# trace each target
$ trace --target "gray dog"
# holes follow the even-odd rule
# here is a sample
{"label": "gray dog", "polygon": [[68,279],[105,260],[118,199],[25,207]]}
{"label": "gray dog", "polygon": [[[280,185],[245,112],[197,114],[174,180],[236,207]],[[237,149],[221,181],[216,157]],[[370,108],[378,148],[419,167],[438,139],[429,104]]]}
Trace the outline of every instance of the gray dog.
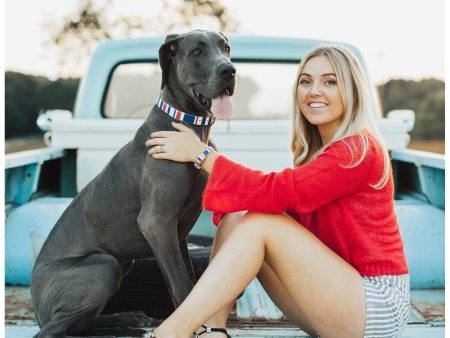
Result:
{"label": "gray dog", "polygon": [[[207,180],[206,174],[194,168],[193,163],[180,163],[163,160],[155,160],[148,154],[144,143],[152,132],[162,130],[175,130],[170,123],[184,116],[185,124],[191,127],[203,142],[209,142],[211,114],[212,106],[227,106],[234,91],[236,70],[230,60],[230,48],[223,34],[198,30],[180,35],[169,35],[159,50],[159,60],[162,70],[162,86],[160,106],[155,105],[133,139],[116,154],[100,174],[89,183],[74,199],[53,228],[42,248],[32,274],[31,288],[32,300],[37,322],[42,330],[34,337],[71,337],[82,334],[96,335],[98,328],[149,326],[149,318],[140,312],[109,315],[100,315],[108,299],[118,290],[123,277],[132,265],[133,259],[148,257],[154,255],[163,274],[175,307],[183,301],[193,287],[194,273],[187,246],[187,236],[201,212],[202,193]],[[190,124],[192,116],[174,110],[176,109],[196,115],[195,122],[208,125]],[[218,114],[227,115],[218,108]]]}

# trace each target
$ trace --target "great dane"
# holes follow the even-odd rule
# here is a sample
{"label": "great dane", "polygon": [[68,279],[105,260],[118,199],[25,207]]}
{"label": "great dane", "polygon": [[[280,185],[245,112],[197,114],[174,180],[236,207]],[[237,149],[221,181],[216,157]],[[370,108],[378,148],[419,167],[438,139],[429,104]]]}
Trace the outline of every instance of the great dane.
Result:
{"label": "great dane", "polygon": [[[106,316],[100,314],[107,301],[118,289],[124,275],[132,265],[133,259],[148,257],[154,255],[163,274],[175,307],[181,303],[192,289],[194,281],[194,270],[188,253],[187,236],[201,212],[201,199],[208,175],[194,167],[192,163],[180,163],[164,160],[156,160],[147,154],[145,142],[153,131],[174,130],[171,124],[181,113],[173,117],[155,105],[133,139],[118,152],[100,173],[76,196],[55,225],[44,244],[38,257],[32,275],[31,287],[32,301],[37,321],[41,329],[34,337],[71,337],[83,334],[94,334],[99,327],[141,327],[149,325],[149,318],[142,313],[126,313]],[[219,117],[229,115],[230,97],[234,92],[236,71],[230,60],[230,48],[226,37],[220,33],[198,30],[187,33],[168,35],[159,52],[159,60],[162,71],[162,83],[160,97],[171,113],[180,111],[197,116],[196,120],[204,120],[215,112]],[[209,142],[210,126],[184,123],[194,130],[203,142]]]}

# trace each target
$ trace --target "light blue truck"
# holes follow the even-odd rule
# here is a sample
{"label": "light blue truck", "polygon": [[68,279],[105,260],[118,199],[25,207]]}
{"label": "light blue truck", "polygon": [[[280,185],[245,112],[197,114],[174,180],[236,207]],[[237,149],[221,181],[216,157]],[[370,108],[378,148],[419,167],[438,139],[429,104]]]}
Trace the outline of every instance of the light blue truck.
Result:
{"label": "light blue truck", "polygon": [[[157,54],[164,37],[103,42],[96,49],[87,73],[80,84],[73,113],[66,111],[49,111],[38,119],[39,126],[44,130],[48,148],[9,154],[5,158],[5,287],[6,337],[32,337],[38,330],[33,316],[28,289],[32,267],[47,234],[76,193],[95,177],[114,154],[131,139],[154,103],[159,90],[160,76]],[[408,325],[402,337],[444,337],[445,322],[444,311],[445,276],[444,259],[445,169],[444,156],[430,153],[406,149],[414,122],[414,113],[410,111],[391,111],[385,117],[377,116],[379,127],[391,154],[396,189],[395,206],[400,226],[411,276],[411,311]],[[239,162],[262,171],[275,171],[292,166],[292,157],[289,151],[291,98],[292,88],[298,62],[309,49],[326,41],[286,38],[243,36],[231,36],[232,58],[238,70],[238,85],[234,99],[236,115],[230,120],[216,122],[212,129],[212,135],[221,152]],[[295,328],[270,301],[258,282],[253,281],[238,301],[230,322],[231,336],[260,337],[308,337],[305,333]],[[209,213],[204,211],[193,230],[193,234],[209,243],[214,232]],[[124,296],[115,307],[120,309],[133,301]],[[202,245],[191,245],[192,252],[202,252]],[[350,46],[360,58],[364,64],[362,55],[355,47]]]}

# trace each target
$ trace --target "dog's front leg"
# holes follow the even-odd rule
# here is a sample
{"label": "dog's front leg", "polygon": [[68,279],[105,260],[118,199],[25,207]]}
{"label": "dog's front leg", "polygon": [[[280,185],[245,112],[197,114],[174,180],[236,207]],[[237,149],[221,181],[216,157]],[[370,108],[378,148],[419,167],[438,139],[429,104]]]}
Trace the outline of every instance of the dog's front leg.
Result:
{"label": "dog's front leg", "polygon": [[150,246],[163,275],[174,305],[177,308],[187,296],[192,289],[193,285],[181,253],[177,232],[177,216],[172,213],[170,216],[156,215],[152,212],[152,208],[144,205],[138,217],[138,225],[142,233]]}
{"label": "dog's front leg", "polygon": [[196,281],[195,276],[195,272],[189,252],[188,247],[187,237],[179,244],[180,246],[180,251],[184,261],[187,270],[191,280],[192,281],[194,285]]}
{"label": "dog's front leg", "polygon": [[194,226],[202,211],[202,199],[204,188],[207,182],[208,175],[201,171],[197,176],[192,190],[189,194],[189,198],[186,202],[178,222],[178,238],[183,240],[180,241],[180,247],[183,258],[192,280],[195,285],[195,274],[194,270],[188,249],[187,237],[189,233]]}

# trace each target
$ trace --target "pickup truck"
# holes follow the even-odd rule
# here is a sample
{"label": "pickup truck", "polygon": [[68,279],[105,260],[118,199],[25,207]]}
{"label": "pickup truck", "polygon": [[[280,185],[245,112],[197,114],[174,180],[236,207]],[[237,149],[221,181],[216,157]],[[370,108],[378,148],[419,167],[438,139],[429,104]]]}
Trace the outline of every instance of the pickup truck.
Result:
{"label": "pickup truck", "polygon": [[[46,148],[5,155],[5,261],[6,337],[32,337],[38,330],[33,316],[28,287],[34,262],[48,233],[77,192],[99,173],[110,158],[131,139],[156,100],[160,83],[160,69],[158,63],[158,49],[164,37],[102,42],[94,53],[87,73],[80,84],[73,113],[66,111],[49,111],[38,118],[38,124],[45,132]],[[393,111],[376,118],[391,155],[395,182],[395,208],[400,226],[411,276],[411,311],[408,325],[401,337],[444,337],[444,299],[445,287],[444,264],[444,221],[445,207],[444,184],[445,175],[444,156],[430,153],[406,149],[414,122],[414,111]],[[265,171],[276,171],[292,166],[292,158],[289,150],[291,89],[299,60],[310,48],[330,41],[286,38],[245,36],[231,36],[232,58],[238,70],[237,92],[233,98],[236,113],[232,119],[216,122],[212,129],[212,137],[222,153],[247,166]],[[306,333],[298,329],[278,310],[255,279],[238,300],[230,321],[230,335],[252,337],[307,337]],[[154,269],[154,262],[139,262],[104,311],[142,309],[154,317],[158,308],[162,317],[168,314],[167,306],[161,281],[150,280],[146,269]],[[215,229],[211,222],[211,214],[203,211],[190,236],[190,247],[197,269],[201,272],[207,263],[205,253],[210,245]],[[363,56],[356,47],[347,45],[355,52],[364,64]]]}

